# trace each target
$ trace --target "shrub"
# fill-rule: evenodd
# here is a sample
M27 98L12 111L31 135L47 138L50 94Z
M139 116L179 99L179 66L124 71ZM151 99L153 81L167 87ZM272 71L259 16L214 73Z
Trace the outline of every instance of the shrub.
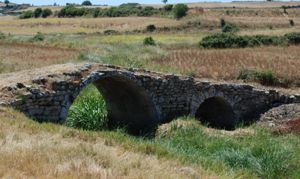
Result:
M294 26L295 24L293 20L291 19L289 20L290 26Z
M108 29L110 30L105 30L103 33L106 35L113 35L118 34L118 31L114 30L112 30Z
M278 45L295 44L299 44L300 42L300 33L295 33L287 34L284 36L268 36L264 35L248 36L240 36L230 33L223 33L219 34L216 34L203 38L201 42L200 41L200 46L204 47L205 48L237 48L250 47L262 45Z
M246 69L242 69L239 73L237 79L245 81L255 81L261 83L259 84L270 86L279 85L280 80L276 77L272 71L259 71Z
M33 13L34 13L34 17L37 18L41 16L42 15L42 11L44 11L40 8L36 8Z
M146 28L147 31L150 32L154 32L156 30L156 26L152 24L150 26L149 24Z
M137 15L140 16L153 16L151 15L155 14L155 12L156 10L152 7L148 6L144 8L139 11Z
M188 10L188 6L185 4L176 4L173 9L174 17L177 19L179 19L187 15Z
M46 8L46 9L43 10L41 15L44 19L45 18L49 16L53 14L52 13L51 9Z
M234 25L236 24L231 24L227 23L222 27L222 32L227 33L232 33L240 31L239 30L238 26Z
M248 39L244 37L233 35L235 34L230 34L223 33L219 34L215 34L210 36L205 37L200 43L200 47L201 46L205 48L231 48L244 47L248 46Z
M255 35L257 36L249 37L248 37L250 42L250 46L263 45L282 45L286 43L286 42L285 38L277 36L273 36L259 35Z
M165 11L172 11L173 7L173 5L171 4L167 4L169 5L165 5L164 8Z
M33 11L26 11L18 17L21 19L25 19L32 18L34 15Z
M78 128L86 130L104 130L108 128L108 123L107 112L105 102L102 96L96 93L92 93L87 96L84 96L78 99L71 107L69 111L69 116L67 120L66 125L70 127Z
M289 33L285 35L285 37L287 40L289 44L300 44L300 33L299 32L295 32L293 33Z
M6 37L4 33L0 32L0 40L7 38Z
M226 23L225 19L221 18L220 22L220 26L223 28L226 24Z
M44 41L45 39L45 37L43 33L39 32L30 40L33 41Z
M144 40L143 44L146 45L152 45L152 46L156 45L156 44L153 38L151 37L146 37Z

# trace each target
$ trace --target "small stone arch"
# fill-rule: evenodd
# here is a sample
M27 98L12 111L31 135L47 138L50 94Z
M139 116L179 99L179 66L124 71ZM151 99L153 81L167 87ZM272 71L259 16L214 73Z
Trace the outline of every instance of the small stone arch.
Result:
M109 73L105 74L99 73L94 73L85 80L84 80L78 93L79 94L81 90L90 84L94 84L97 88L104 98L108 112L109 126L113 128L120 127L125 127L130 134L137 135L148 134L153 132L156 128L159 122L160 122L157 107L153 102L150 93L146 89L139 85L139 81L133 77L128 74L119 74ZM77 95L72 99L72 104L75 99Z
M196 112L195 117L204 123L211 127L220 129L233 130L235 127L237 120L234 110L232 106L225 98L218 96L214 97L212 97L208 98L201 103Z

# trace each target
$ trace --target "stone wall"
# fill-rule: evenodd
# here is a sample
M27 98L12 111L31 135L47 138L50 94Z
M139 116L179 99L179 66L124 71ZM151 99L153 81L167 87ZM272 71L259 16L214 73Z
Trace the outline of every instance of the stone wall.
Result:
M292 95L282 94L275 90L267 90L256 88L250 85L242 84L218 83L177 75L156 73L138 69L128 69L106 65L92 64L76 65L75 69L65 71L53 74L46 74L38 76L31 80L23 83L18 83L12 86L8 86L1 89L1 94L10 94L11 99L0 103L12 106L22 111L31 117L39 121L48 121L56 123L64 123L67 117L69 108L80 92L85 87L90 84L95 84L106 100L111 123L134 126L137 128L146 128L153 124L162 123L167 122L177 117L187 115L195 116L200 105L208 99L216 97L222 99L231 106L234 116L234 122L242 121L247 122L257 119L259 115L271 108L283 104L296 103L300 103L300 95Z

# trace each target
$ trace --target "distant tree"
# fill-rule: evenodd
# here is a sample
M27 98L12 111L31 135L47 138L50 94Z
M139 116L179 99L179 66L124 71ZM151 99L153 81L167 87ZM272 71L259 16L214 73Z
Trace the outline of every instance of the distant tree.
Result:
M56 1L53 5L53 6L57 6L57 5Z
M174 17L177 19L179 19L187 15L188 7L186 4L176 4L173 8Z
M7 6L10 2L9 0L5 0L4 2Z
M162 1L165 5L168 1L169 0L162 0Z
M88 0L84 1L82 3L83 6L92 6L92 3Z
M53 14L52 13L51 9L46 8L46 9L43 10L41 15L44 19L45 18L49 16Z
M36 8L34 11L34 17L37 18L41 16L42 15L42 11L44 11L40 8Z

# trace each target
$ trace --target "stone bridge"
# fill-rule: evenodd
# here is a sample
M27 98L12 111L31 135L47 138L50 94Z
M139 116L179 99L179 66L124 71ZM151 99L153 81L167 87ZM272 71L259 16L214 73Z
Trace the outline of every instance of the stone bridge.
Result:
M271 90L260 88L245 84L227 83L214 82L206 80L177 75L157 73L139 69L127 69L113 66L96 64L66 64L64 65L55 65L32 71L26 71L8 74L0 75L2 82L0 82L0 105L12 106L25 113L30 117L39 121L44 121L58 123L64 123L68 115L68 110L76 98L85 87L91 84L95 85L104 97L107 106L109 122L111 126L120 125L127 126L132 133L137 133L147 130L160 123L168 122L177 117L189 115L194 116L204 122L218 128L233 129L238 122L248 123L258 119L260 115L271 108L284 104L293 103L300 103L300 95L284 94L275 90Z

